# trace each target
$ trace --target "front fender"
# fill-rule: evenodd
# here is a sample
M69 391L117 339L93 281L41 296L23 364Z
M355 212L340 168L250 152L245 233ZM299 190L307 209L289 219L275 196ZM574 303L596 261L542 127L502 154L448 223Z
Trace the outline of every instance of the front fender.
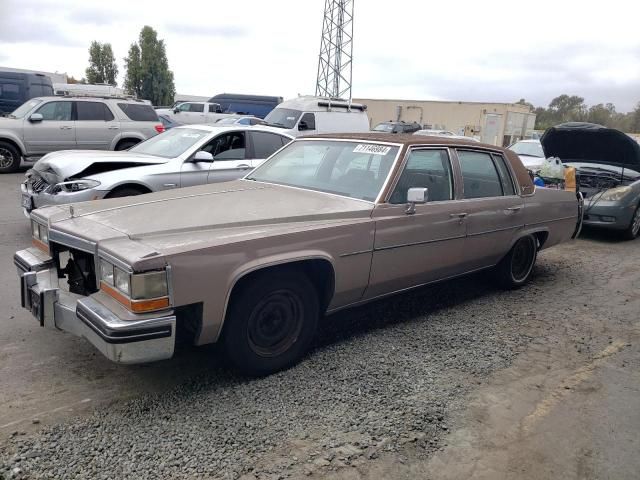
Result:
M213 341L217 341L223 328L232 292L235 287L240 280L250 274L266 268L280 265L284 265L307 260L323 260L329 262L334 272L336 271L334 258L326 252L318 250L304 250L306 251L291 252L283 253L252 260L236 268L230 276L225 297L224 307L222 311L222 318L217 332Z

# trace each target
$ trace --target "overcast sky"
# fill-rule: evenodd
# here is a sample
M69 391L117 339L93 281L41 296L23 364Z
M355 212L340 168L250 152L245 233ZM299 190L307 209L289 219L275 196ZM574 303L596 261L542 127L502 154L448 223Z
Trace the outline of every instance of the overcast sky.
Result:
M538 106L546 106L552 98L562 93L582 95L588 104L613 102L619 111L629 111L640 99L640 60L639 9L630 1L585 2L540 0L533 2L485 1L357 0L355 10L353 97L365 98L430 99L511 102L523 97ZM118 61L120 85L124 71L124 58L143 25L151 25L166 42L168 58L178 93L207 96L223 92L291 96L314 93L324 0L145 1L135 0L0 0L0 66L64 72L79 78L85 75L90 41L111 42Z

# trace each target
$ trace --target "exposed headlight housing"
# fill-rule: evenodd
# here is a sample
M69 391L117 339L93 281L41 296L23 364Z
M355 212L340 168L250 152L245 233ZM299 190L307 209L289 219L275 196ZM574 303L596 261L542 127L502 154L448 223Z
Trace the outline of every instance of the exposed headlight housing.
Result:
M38 222L31 218L31 223L32 241L33 245L42 250L47 252L49 251L48 242L48 227L45 225Z
M142 273L134 273L126 271L101 258L100 263L100 289L118 301L131 311L135 313L142 313L165 309L170 306L167 270L161 270Z
M610 201L616 201L620 200L629 193L633 189L629 186L622 186L609 189L603 192L600 197L601 200Z
M54 194L61 192L72 193L85 190L91 189L100 186L100 182L96 180L90 179L79 179L65 182L57 183L51 187L51 193Z

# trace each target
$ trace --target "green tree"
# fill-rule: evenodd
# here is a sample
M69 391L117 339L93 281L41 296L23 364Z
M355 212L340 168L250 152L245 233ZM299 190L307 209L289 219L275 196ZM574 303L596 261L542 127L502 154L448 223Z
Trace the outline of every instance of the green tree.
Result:
M140 49L137 43L133 43L130 47L128 55L124 60L126 70L124 84L124 88L127 93L136 97L142 97L142 76L140 54Z
M629 115L629 123L627 131L635 133L640 133L640 101L636 107Z
M138 42L131 45L128 56L125 60L127 71L125 77L125 89L129 93L151 101L155 105L169 105L173 103L175 92L173 72L169 69L164 40L159 40L156 31L149 26L144 26L140 33Z
M610 127L612 123L612 120L616 113L614 104L608 103L606 105L602 104L603 103L591 106L588 110L587 119L588 122Z
M564 94L553 99L549 105L549 109L552 113L554 120L558 123L574 121L585 121L587 113L587 108L584 102L584 98L574 95L571 96Z
M113 85L117 85L116 77L118 73L118 69L111 45L112 44L93 41L89 48L89 67L85 70L87 82L91 84L102 83Z

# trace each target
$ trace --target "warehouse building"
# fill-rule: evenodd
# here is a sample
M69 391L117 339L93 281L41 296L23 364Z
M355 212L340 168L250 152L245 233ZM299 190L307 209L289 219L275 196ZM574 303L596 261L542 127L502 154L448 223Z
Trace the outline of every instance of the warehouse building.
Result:
M528 107L520 104L500 103L404 100L372 99L357 98L353 102L366 104L370 121L371 129L381 122L394 121L417 122L427 129L436 129L449 130L456 134L474 137L483 142L496 145L507 146L515 141L533 136L536 115L530 112Z

